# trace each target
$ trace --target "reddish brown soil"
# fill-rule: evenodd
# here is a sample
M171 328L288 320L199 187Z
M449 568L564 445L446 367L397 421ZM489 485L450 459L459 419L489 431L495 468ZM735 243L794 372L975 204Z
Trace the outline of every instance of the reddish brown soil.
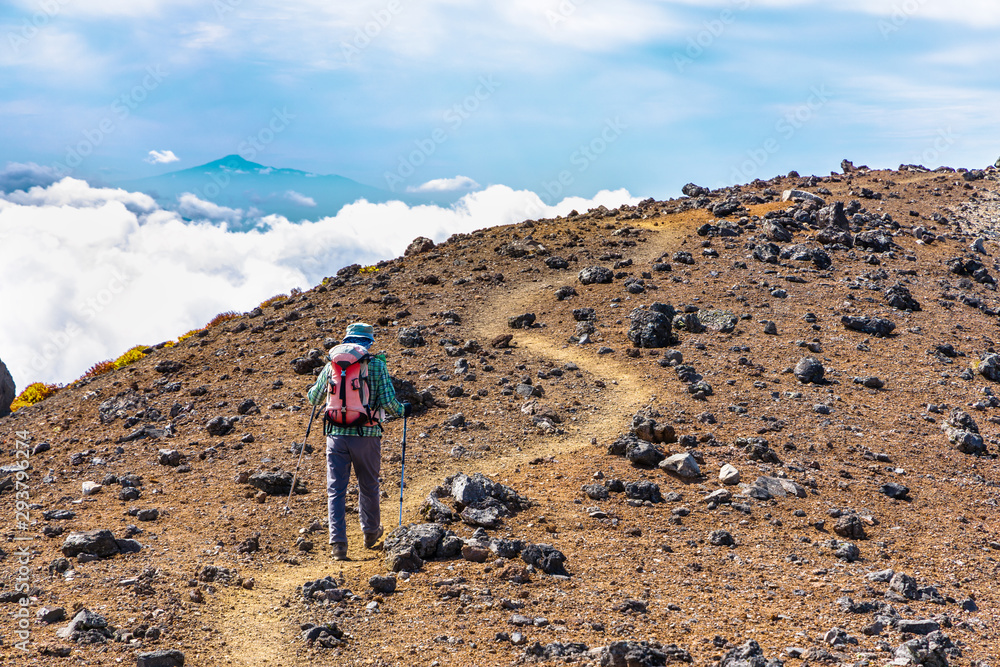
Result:
M998 319L951 297L963 292L1000 311L997 293L950 273L945 260L965 254L973 237L930 216L986 220L999 190L995 172L967 188L959 173L871 172L805 186L806 179L777 179L745 186L741 192L828 187L827 201L850 201L863 186L894 197L860 201L872 213L888 212L901 225L896 258L866 265L864 250L831 252L833 267L820 272L807 262L756 262L744 246L758 231L710 241L719 258L705 257L697 227L716 218L703 208L673 213L678 201L645 206L637 219L592 214L497 228L457 237L427 253L398 258L337 288L312 290L257 318L234 320L0 420L4 464L13 463L15 431L52 446L31 461L33 585L40 589L32 605L98 611L117 629L160 624L165 634L159 640L84 646L58 640L52 627L33 623L31 657L15 652L9 627L15 604L5 604L0 654L11 664L133 664L139 652L178 647L191 665L509 665L521 661L525 647L495 640L497 632L511 632L509 601L525 603L517 613L548 619L548 626L524 628L528 644L576 641L595 648L620 639L650 640L687 648L698 665L714 662L731 646L755 638L770 659L788 647L823 647L851 664L862 654L883 663L905 638L890 629L873 638L861 634L873 614L843 614L835 601L846 594L859 602L880 599L888 586L867 582L865 573L892 567L955 601L893 603L905 618L950 618L945 632L964 652L953 664L1000 661L998 461L956 452L940 428L952 407L973 415L992 453L999 451L1000 411L971 409L991 381L958 377L996 343ZM536 504L490 534L552 544L566 554L569 581L534 573L529 583L512 583L503 576L512 562L431 561L387 597L372 594L367 578L387 571L383 554L363 548L355 513L349 513L351 561L331 562L323 531L313 534L314 551L298 553L295 540L316 518L325 524L324 463L319 453L305 456L301 473L311 493L294 497L289 517L279 496L258 504L250 487L235 481L240 472L296 468L289 444L302 438L310 412L304 394L312 378L295 374L289 363L357 319L377 321L377 348L387 351L391 373L433 393L439 405L409 422L404 521L419 522L421 502L448 474L481 472L527 495ZM693 398L672 368L658 365L661 349L627 357L629 311L656 301L749 313L732 334L679 332L678 349L715 389L705 401ZM607 445L630 428L633 413L653 405L680 435L697 435L706 477L693 483L606 454ZM73 565L74 578L48 574L65 537L42 537L46 522L72 531L140 525L142 553ZM98 421L98 405L130 387L167 416L174 402L192 406L173 420L176 436L128 443L116 455L117 440L133 429ZM816 489L805 497L753 503L750 515L725 505L710 511L699 499L719 487L718 468L729 462L751 483L760 474L779 474ZM647 479L684 496L681 502L633 508L620 493L596 502L579 491L599 474L628 481ZM645 294L628 294L619 278L609 285L582 286L575 276L586 265L612 266L606 252L634 260L624 271L636 277L664 254L674 271L652 274ZM855 563L840 562L824 544L832 537L832 507L874 516ZM524 399L502 395L499 380L529 377L546 392L541 402L561 414L563 434L544 434L521 409ZM383 444L383 521L388 529L397 522L402 423L389 422ZM361 599L329 605L303 603L295 588L331 574ZM577 256L568 270L549 270L539 254L515 259L498 255L495 248L529 234L555 256ZM122 503L116 485L80 502L82 481L100 482L108 473L142 475L142 499ZM192 602L193 576L204 565L226 566L255 581L254 589L199 583L205 602ZM809 353L796 342L817 340L829 385L803 385L785 370ZM299 639L301 623L334 621L350 635L341 648L316 650ZM467 356L476 380L438 377L454 370L442 339L479 340L484 352ZM750 462L734 440L755 434L779 419L784 427L763 433L784 465ZM843 328L844 314L886 316L896 323L895 335L880 339ZM210 437L203 426L215 415L232 416L243 399L253 398L263 412L241 418L230 436ZM5 521L0 593L13 590L16 567L13 521ZM881 291L902 280L924 308L911 314L889 308ZM575 346L573 308L597 309L595 344ZM427 344L406 355L395 338L398 327L425 324ZM185 364L167 380L183 384L178 393L165 393L155 365L166 358ZM187 457L190 473L157 464L159 448L179 448ZM860 644L836 650L821 639L830 628L843 627ZM878 491L886 481L908 485L913 501L891 500ZM848 282L882 269L881 290L849 289ZM507 317L534 312L540 327L510 331ZM125 514L128 507L158 507L160 519L142 523ZM707 536L720 528L733 533L735 548L710 546ZM145 591L118 584L149 569L156 573ZM966 355L946 363L929 351L947 342ZM259 531L262 551L237 555L238 544ZM919 224L940 237L924 245L905 232ZM570 362L580 370L544 380L537 373ZM75 510L71 521L44 522L42 510ZM42 645L73 647L69 659L40 655ZM648 603L648 613L615 611L632 598ZM792 205L778 201L748 207L753 216ZM995 241L980 260L998 277ZM275 319L263 332L228 333L241 321L255 327ZM443 419L464 412L470 427L445 428ZM865 389L853 376L881 377L884 389ZM490 348L492 338L513 333L512 350ZM14 517L14 495L0 495L0 512ZM693 253L694 266L670 261L677 249ZM579 295L557 302L554 290L572 284ZM444 390L462 383L466 396L450 400ZM94 449L81 465L70 465L71 454ZM444 311L459 312L461 325L444 324ZM778 335L764 335L762 319L776 322ZM980 610L964 612L959 604L972 596ZM300 320L281 322L286 313L304 308ZM383 307L381 289L401 300ZM456 523L450 528L467 537L473 528ZM788 299L771 297L773 287L786 288ZM427 274L439 277L439 285L416 282ZM678 505L691 514L668 522ZM818 402L831 406L830 416L815 413ZM716 415L715 425L698 420L705 411ZM321 437L315 429L309 442L321 450ZM610 518L588 517L594 505ZM815 312L817 329L802 319ZM236 447L248 432L256 441ZM613 235L628 226L638 235Z

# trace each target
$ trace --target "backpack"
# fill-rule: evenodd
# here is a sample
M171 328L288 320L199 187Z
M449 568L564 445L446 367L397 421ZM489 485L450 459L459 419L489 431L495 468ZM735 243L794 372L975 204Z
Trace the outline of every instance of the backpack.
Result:
M370 406L371 390L368 372L368 363L371 356L365 348L359 345L349 343L336 346L330 350L331 371L329 378L328 397L324 420L330 424L342 427L358 427L371 426L379 423L383 417L382 410L372 411Z

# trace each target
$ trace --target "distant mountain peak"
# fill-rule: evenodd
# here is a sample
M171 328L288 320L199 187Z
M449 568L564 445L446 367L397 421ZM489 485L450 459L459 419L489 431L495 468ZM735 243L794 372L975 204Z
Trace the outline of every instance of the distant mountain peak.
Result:
M204 169L208 168L235 171L257 172L263 170L269 170L274 169L263 165L250 161L237 154L231 154L217 160L205 164L194 168L199 169Z

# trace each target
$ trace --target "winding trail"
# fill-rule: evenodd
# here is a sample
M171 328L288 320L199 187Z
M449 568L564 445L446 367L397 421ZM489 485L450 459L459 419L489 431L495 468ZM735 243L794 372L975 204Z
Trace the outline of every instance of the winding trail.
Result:
M333 562L327 557L325 540L319 536L316 555L297 565L279 565L260 572L244 572L256 578L253 591L222 589L204 609L205 621L226 644L201 656L199 665L311 665L303 645L292 640L300 631L287 620L288 613L281 605L304 582L330 575L360 582L385 571L382 551L366 551L358 547L364 540L355 521L348 521L351 561ZM518 330L515 339L519 354L534 361L544 360L560 364L574 362L591 379L605 382L599 400L615 409L580 412L576 421L565 422L563 436L525 439L521 448L505 448L475 461L476 471L489 475L542 456L566 454L591 446L592 438L603 440L628 428L632 414L667 391L662 385L654 386L634 368L612 355L597 355L597 344L585 347L570 345L545 328ZM506 330L506 318L510 313L547 310L554 303L550 285L541 281L520 283L511 289L493 292L465 321L471 336L487 340ZM414 521L425 497L441 480L440 471L415 466L407 471L404 521ZM651 232L647 242L631 249L630 255L637 264L647 264L665 251L688 225L664 226L645 221L640 225ZM301 522L303 516L325 515L325 493L316 493L305 500L289 521ZM390 497L383 501L384 524L390 529L398 507L390 486L385 488ZM402 427L394 424L387 427L383 456L398 445ZM670 218L700 218L699 211Z

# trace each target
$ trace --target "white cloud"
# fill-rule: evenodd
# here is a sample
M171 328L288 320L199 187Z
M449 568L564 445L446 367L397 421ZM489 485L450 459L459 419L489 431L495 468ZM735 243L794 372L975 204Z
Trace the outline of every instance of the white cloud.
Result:
M199 23L184 31L185 37L183 44L184 48L198 50L215 46L221 43L231 34L231 30L226 26L218 24L203 22Z
M59 175L54 168L33 163L24 164L10 161L0 172L0 193L18 190L26 190L34 186L47 186L59 180Z
M212 219L188 223L175 212L148 205L148 196L118 190L90 188L81 181L66 179L47 188L0 197L0 235L5 237L0 256L0 311L17 313L17 326L0 327L0 355L21 388L31 381L66 382L77 378L97 361L118 356L131 346L170 340L228 310L248 310L266 298L295 287L309 288L344 265L356 262L369 263L401 254L412 238L423 235L441 241L454 233L541 217L550 217L603 204L610 207L639 201L624 190L599 192L593 199L571 198L549 207L534 193L497 185L466 195L454 207L408 206L400 202L377 204L361 201L345 207L335 216L296 224L276 215L263 219L261 229L236 233L215 222L221 214L232 216L237 212L186 195L180 205L190 213L199 210ZM149 312L152 303L156 317L137 317L137 313Z
M457 176L453 178L443 178L431 180L418 186L410 186L406 191L416 193L439 192L446 192L460 190L472 190L480 187L478 183L470 177L464 176Z
M302 206L313 207L317 205L315 200L312 198L292 190L290 190L285 193L285 198L294 203Z
M235 209L219 205L209 201L203 200L191 193L183 193L178 198L177 212L189 219L234 222L238 222L242 217L243 213L241 209Z
M110 188L93 188L85 181L67 177L48 187L35 186L26 192L22 191L13 192L3 197L6 201L27 206L79 208L97 208L105 206L110 202L120 203L127 210L137 214L145 214L154 211L157 207L154 199L143 193L128 192L122 189Z
M150 150L148 156L144 161L151 164L166 164L179 161L181 159L175 155L173 151L169 150L164 151Z

